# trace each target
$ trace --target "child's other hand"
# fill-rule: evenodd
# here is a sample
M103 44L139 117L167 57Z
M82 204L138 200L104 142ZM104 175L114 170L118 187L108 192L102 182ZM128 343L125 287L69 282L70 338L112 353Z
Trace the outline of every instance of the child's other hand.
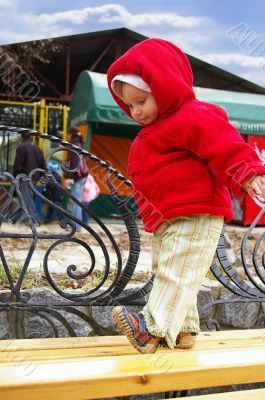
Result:
M243 184L243 189L252 197L262 196L264 201L265 199L265 175L260 175L262 176L257 176L251 179Z

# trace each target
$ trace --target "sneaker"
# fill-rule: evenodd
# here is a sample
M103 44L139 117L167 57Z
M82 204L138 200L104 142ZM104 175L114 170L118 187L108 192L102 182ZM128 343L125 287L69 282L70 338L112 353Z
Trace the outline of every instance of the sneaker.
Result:
M185 349L193 348L196 342L196 338L197 334L194 332L180 332L177 337L176 339L176 343L174 347L176 348Z
M147 331L143 315L136 313L127 311L126 307L122 306L116 306L112 312L112 316L115 326L119 329L122 334L126 335L129 340L138 352L145 354L150 353L154 353L158 346L161 339L160 337L156 337L152 335Z

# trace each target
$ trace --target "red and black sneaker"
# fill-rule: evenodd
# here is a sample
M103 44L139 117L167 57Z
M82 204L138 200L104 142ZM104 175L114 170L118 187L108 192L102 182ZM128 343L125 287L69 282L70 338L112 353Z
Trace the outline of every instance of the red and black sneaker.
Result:
M152 335L147 331L143 315L133 312L127 311L126 307L122 306L116 306L112 312L112 316L115 326L119 329L122 334L126 335L129 340L134 347L141 353L146 354L155 352L158 346L161 339L160 337L156 337Z

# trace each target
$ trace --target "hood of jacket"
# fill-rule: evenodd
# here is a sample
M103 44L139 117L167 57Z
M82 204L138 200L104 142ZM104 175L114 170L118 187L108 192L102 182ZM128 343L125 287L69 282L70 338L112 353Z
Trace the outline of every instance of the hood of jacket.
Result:
M158 106L159 114L159 118L163 118L178 110L185 101L195 98L193 87L193 76L190 64L185 54L175 45L167 41L160 39L147 39L134 46L112 64L108 70L107 76L109 88L113 97L119 106L131 117L129 108L124 104L114 92L111 87L111 81L117 74L128 73L139 75L149 86Z

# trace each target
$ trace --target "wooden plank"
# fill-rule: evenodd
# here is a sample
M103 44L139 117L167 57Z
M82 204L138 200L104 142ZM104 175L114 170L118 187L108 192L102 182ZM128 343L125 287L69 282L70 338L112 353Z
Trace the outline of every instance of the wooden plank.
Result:
M86 348L121 346L128 346L129 342L125 336L97 336L93 337L56 338L32 339L6 340L0 341L0 352L6 351L9 352L14 350L18 351L47 349ZM221 342L231 346L237 346L246 345L246 341L260 340L265 342L265 329L252 329L248 330L242 330L203 332L200 333L197 338L197 342L196 346L203 346L205 347L210 346L214 347L217 343ZM207 341L207 346L204 345Z
M0 352L4 351L21 350L47 349L84 348L88 348L98 346L102 347L119 346L127 346L129 342L125 336L94 336L92 337L78 337L56 338L30 339L22 339L4 340L0 341Z
M119 346L120 345L85 347L77 347L73 346L73 348L65 347L67 348L61 348L49 346L44 350L42 342L40 349L38 347L33 349L31 348L24 350L22 347L18 348L13 348L8 351L8 346L4 351L0 352L0 364L5 363L19 362L29 358L29 351L31 360L54 360L78 358L110 356L111 357L126 355L134 355L138 353L128 341L127 345ZM252 349L256 348L260 348L262 338L253 338L252 340L248 340L247 345L245 340L229 341L222 341L200 342L192 349L188 350L190 352L201 350L209 353L213 350L218 350L222 352L225 348L229 348L230 350L244 348ZM164 348L159 348L157 352L165 354L172 351L166 347ZM175 354L179 354L188 351L177 349Z
M0 365L4 363L9 363L22 361L29 358L36 361L45 360L54 360L78 358L97 357L108 356L112 357L124 355L131 355L140 354L129 343L128 346L105 347L83 348L75 348L71 349L67 348L66 349L28 350L23 351L23 350L18 351L14 350L7 352L7 351L0 353Z
M161 351L151 355L138 355L107 357L88 357L59 360L39 361L30 360L20 363L13 362L0 365L0 398L7 400L28 400L30 389L32 398L45 399L49 396L56 399L73 400L95 399L105 397L152 393L163 391L187 389L245 383L259 382L264 380L265 372L265 346L264 342L257 348L249 349L245 348L232 350L228 348L206 352L203 350L178 352L177 350Z
M208 395L189 396L185 397L186 400L190 399L191 400L232 400L230 399L237 400L264 400L265 396L265 387L260 389L245 390L239 391L235 391L223 393L208 394Z
M200 333L199 336L199 340L201 341L205 341L209 342L217 340L247 340L255 338L257 339L260 338L264 340L265 340L265 329L246 329L242 330L237 330L215 331L205 331Z
M33 339L4 341L0 341L0 363L12 362L14 358L16 362L28 358L28 352L30 351L31 359L37 360L54 359L95 357L139 354L131 345L125 336L108 336L107 337L73 338L65 338ZM201 350L208 352L215 349L223 351L223 347L232 349L241 348L245 348L247 343L248 349L261 346L259 345L264 342L263 330L254 330L250 331L232 331L229 338L229 331L222 332L200 333L195 348L188 351L196 351ZM170 352L171 350L166 347L158 351ZM177 352L185 352L188 350L182 350L178 349Z
M217 339L230 339L235 340L242 339L261 338L265 338L265 329L243 329L241 330L234 330L212 331L205 331L200 333L200 340L205 340L209 341Z

